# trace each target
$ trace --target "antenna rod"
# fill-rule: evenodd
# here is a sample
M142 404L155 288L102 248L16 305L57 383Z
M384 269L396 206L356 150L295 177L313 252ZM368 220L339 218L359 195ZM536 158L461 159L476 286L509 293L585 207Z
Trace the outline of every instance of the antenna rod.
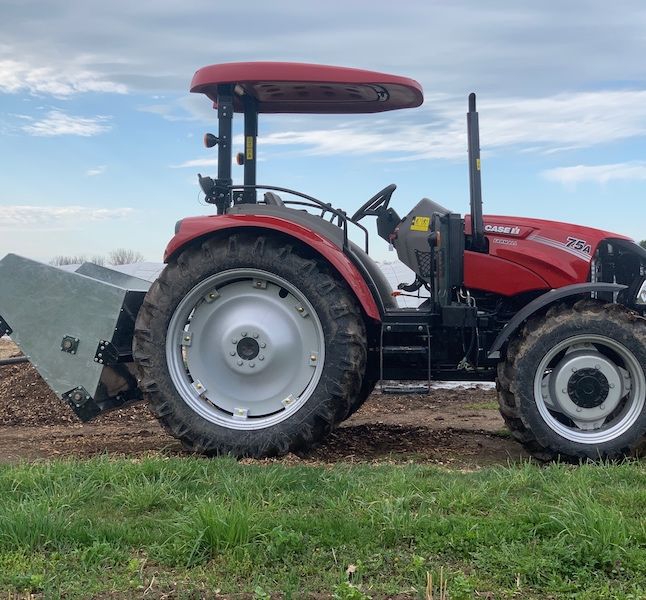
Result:
M482 207L482 199L480 159L479 124L478 115L476 108L476 96L474 92L469 95L469 110L467 114L468 144L470 191L471 229L472 236L471 249L480 252L485 252L487 248L486 240L484 234L484 227Z

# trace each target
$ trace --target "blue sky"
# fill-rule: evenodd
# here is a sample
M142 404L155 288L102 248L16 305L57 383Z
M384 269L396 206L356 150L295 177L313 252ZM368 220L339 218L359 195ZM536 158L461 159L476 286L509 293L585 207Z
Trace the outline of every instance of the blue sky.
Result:
M11 251L45 261L59 254L104 254L119 246L141 251L148 260L158 261L179 217L213 212L200 201L195 173L214 174L215 151L202 148L202 133L216 130L215 115L207 98L187 92L194 70L211 63L253 60L283 60L359 67L409 76L421 82L427 99L421 108L367 116L269 116L261 119L259 182L296 188L351 211L388 183L399 184L391 204L403 215L424 195L460 213L468 209L465 114L467 93L477 91L480 115L485 213L540 217L585 224L646 239L646 61L646 4L640 1L488 2L409 0L404 3L359 0L318 3L289 0L226 3L202 0L138 2L80 0L58 1L0 0L0 256ZM377 258L391 257L377 238L371 246ZM234 167L234 178L241 180L242 170Z

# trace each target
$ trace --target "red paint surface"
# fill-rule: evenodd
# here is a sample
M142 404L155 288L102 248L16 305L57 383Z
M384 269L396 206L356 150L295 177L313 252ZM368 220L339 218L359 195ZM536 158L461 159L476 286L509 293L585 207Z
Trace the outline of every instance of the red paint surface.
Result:
M300 63L268 62L244 62L212 65L201 68L194 75L190 86L191 92L205 93L214 103L217 99L216 88L217 84L237 84L248 94L257 99L257 108L259 113L326 113L341 114L372 113L420 106L423 101L423 93L421 85L413 79L359 69ZM235 111L241 112L243 108L238 96L234 96ZM382 89L387 95L378 98L376 93Z
M508 296L528 291L553 289L576 283L586 282L589 276L591 260L600 242L607 238L630 239L625 236L583 226L530 218L488 215L484 217L485 227L520 229L518 233L485 232L489 243L489 255L467 252L465 256L465 287L472 289L478 289ZM568 237L584 241L589 251L579 252L567 247ZM465 231L471 234L471 218L465 215Z
M376 320L381 320L378 308L368 286L358 270L346 255L334 244L324 237L306 228L296 224L288 220L266 215L215 215L211 216L190 217L182 220L180 230L170 241L165 251L164 258L165 263L186 244L200 237L216 232L234 228L247 227L260 228L282 232L299 240L310 246L332 264L354 292L367 315Z

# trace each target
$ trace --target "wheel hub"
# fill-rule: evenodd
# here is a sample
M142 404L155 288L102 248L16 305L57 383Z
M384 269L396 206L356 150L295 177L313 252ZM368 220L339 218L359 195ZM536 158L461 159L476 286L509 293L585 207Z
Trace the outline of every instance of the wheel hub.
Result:
M257 341L250 337L245 337L239 341L236 348L238 356L244 360L249 361L255 359L259 355L260 351L260 347Z
M604 374L599 370L595 369L585 368L574 373L570 379L567 390L570 398L577 405L583 408L594 408L601 405L607 399L610 389L610 385Z
M621 375L615 364L593 347L575 347L568 350L562 359L556 366L550 376L549 396L555 402L554 408L574 421L595 424L611 413L616 407L623 396Z

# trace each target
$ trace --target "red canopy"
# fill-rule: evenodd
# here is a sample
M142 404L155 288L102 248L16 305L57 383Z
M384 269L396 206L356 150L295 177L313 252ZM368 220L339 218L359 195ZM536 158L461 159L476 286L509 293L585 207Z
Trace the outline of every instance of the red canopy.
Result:
M213 65L199 69L192 78L191 92L204 93L215 102L217 101L217 84L231 84L235 85L234 104L236 112L243 112L243 107L239 97L244 93L256 98L258 113L371 113L420 106L423 101L422 85L412 79L359 69L300 63L262 62L245 62Z

